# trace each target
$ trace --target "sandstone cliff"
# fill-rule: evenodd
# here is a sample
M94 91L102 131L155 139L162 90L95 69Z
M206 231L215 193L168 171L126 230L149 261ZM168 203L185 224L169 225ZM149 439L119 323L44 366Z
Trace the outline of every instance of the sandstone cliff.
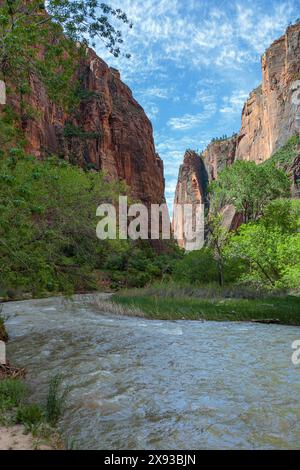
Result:
M251 92L242 112L242 122L239 134L230 139L210 144L203 154L211 180L216 178L218 170L238 159L254 161L258 164L270 158L273 153L285 144L292 135L300 133L300 23L288 28L285 34L271 45L262 58L262 85Z
M206 188L208 181L208 177L203 160L196 152L188 150L185 154L183 163L180 168L175 196L174 205L195 204L199 203L202 204L206 204ZM180 213L174 210L173 224L172 228L174 233L178 237L178 245L185 248L186 242L183 236L184 218L184 212Z
M290 136L300 132L300 23L288 28L285 34L271 45L262 58L262 72L263 78L262 85L252 92L243 110L242 117L242 125L239 137L239 144L237 149L236 158L253 160L259 163L267 159L287 141Z
M259 164L270 158L274 152L284 145L291 136L300 133L300 23L289 27L284 35L273 43L262 57L262 73L263 77L262 84L251 93L243 108L241 129L238 134L229 139L216 141L210 144L198 159L202 161L200 165L209 181L216 179L220 170L238 159L254 161ZM202 176L198 177L197 190L191 193L185 192L183 198L179 188L184 187L188 188L192 185L183 178L192 178L194 162L190 172L186 165L184 170L180 169L177 189L175 197L175 204L194 203L196 194L202 195L196 201L201 202L206 189L201 185ZM239 224L238 218L232 207L224 207L223 212L225 225L229 228L235 229ZM296 157L288 172L293 180L293 194L299 194L296 182L300 174L300 164L299 157ZM176 219L173 224L177 223Z
M39 118L29 119L22 123L28 144L27 151L39 158L43 158L48 155L54 154L66 159L72 163L86 168L105 171L109 178L124 180L132 190L133 197L147 203L161 203L164 199L164 188L163 165L162 161L155 151L152 126L143 109L133 97L130 89L121 81L119 72L111 68L91 50L87 50L86 58L78 65L78 72L84 97L75 115L68 115L48 98L46 91L37 77L31 77L31 106L38 111ZM12 99L11 104L16 108L19 104Z

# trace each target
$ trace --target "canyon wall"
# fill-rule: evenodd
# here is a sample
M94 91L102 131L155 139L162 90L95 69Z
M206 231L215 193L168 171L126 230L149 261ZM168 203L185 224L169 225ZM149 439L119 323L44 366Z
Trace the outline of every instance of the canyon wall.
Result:
M163 162L155 151L152 126L143 109L133 97L130 89L121 81L119 72L111 68L89 48L85 57L78 66L78 73L82 89L83 97L76 113L69 115L50 100L43 86L36 76L31 76L31 85L32 91L30 99L32 108L38 112L38 118L30 118L23 122L23 128L27 141L27 151L41 159L52 154L56 155L84 168L104 171L110 179L124 180L131 189L133 197L146 203L160 203L164 201L164 187ZM10 98L10 102L16 110L18 104L16 98Z
M198 154L194 151L188 150L185 154L183 163L180 167L174 202L174 210L172 228L178 243L183 249L186 245L186 241L184 237L184 229L186 221L184 212L177 212L176 207L177 205L181 206L185 204L206 203L206 188L208 181L208 177L204 163Z
M201 162L202 167L210 182L218 178L218 172L238 159L252 161L259 164L270 158L274 152L284 145L291 136L300 133L300 23L288 28L285 34L271 45L262 57L262 85L252 91L242 111L242 120L240 132L231 138L224 140L218 140L211 143L198 158ZM183 186L189 187L189 182L184 182L183 178L190 178L190 173L186 167L184 173L180 168L179 177L180 184L177 188L175 196L176 204L191 203L195 199L194 195L199 194L198 202L202 202L204 189L201 185L201 177L198 178L198 186L189 197L182 198L179 189ZM228 228L236 228L237 222L237 217L232 207L224 208L225 224ZM293 177L299 174L299 157L292 165L291 170ZM177 225L183 222L174 220L173 224Z

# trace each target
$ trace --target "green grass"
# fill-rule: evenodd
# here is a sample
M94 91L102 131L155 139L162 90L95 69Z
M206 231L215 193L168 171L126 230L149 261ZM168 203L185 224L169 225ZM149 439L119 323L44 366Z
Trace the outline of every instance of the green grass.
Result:
M10 410L14 408L19 406L21 402L26 396L27 392L27 388L21 380L17 379L5 379L0 381L0 413L6 410Z
M254 321L279 320L282 324L296 325L300 325L300 298L296 296L287 296L252 298L225 298L219 297L210 299L206 298L192 297L182 293L178 287L178 294L173 293L165 296L161 291L149 293L146 289L131 291L124 291L114 295L111 300L121 305L126 309L138 309L144 312L146 317L152 319L175 320L200 320L223 321Z
M41 404L33 403L29 401L30 396L28 387L21 379L0 379L0 425L6 426L23 425L26 433L31 433L35 438L42 439L44 443L55 448L61 448L63 444L60 434L57 431L57 424L63 413L65 408L67 389L62 386L62 380L58 375L51 379L45 404Z
M46 404L46 418L48 423L52 426L56 426L59 420L63 414L66 404L66 398L69 391L67 388L62 389L62 378L58 375L57 375L51 379Z
M28 432L36 433L39 427L45 420L44 414L43 410L41 406L36 404L27 404L21 405L17 408L15 420L17 424L23 424Z

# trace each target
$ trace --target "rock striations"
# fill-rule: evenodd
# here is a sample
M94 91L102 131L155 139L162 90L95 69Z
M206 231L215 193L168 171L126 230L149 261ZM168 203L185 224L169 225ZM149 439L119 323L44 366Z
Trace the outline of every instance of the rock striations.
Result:
M186 166L188 162L185 157L184 170L180 168L175 200L176 204L190 203L194 201L195 195L199 194L198 203L203 200L205 189L202 185L202 179L208 176L208 180L212 181L218 177L218 172L238 159L253 161L259 164L270 158L274 152L284 145L291 136L300 133L300 23L289 27L284 35L273 43L262 57L262 73L263 77L262 84L251 93L243 108L241 130L238 134L229 139L216 141L210 144L198 159L201 163L197 164L204 171L203 175L198 176L197 180L193 179L195 185L191 194L185 192L182 198L182 187L189 188L193 185L183 178L191 178L195 164L194 160L190 171ZM227 215L226 223L228 227L236 225L236 216L231 208L224 208ZM294 161L293 175L298 174L300 170L299 158ZM179 222L174 220L173 225ZM232 216L232 224L229 220Z

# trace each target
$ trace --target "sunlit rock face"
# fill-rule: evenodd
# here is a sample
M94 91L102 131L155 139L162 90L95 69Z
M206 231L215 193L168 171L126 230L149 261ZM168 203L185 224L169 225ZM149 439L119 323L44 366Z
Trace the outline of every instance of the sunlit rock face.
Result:
M238 141L238 137L239 136L235 135L231 138L222 140L218 140L210 144L202 154L203 159L207 170L208 177L210 182L217 179L219 172L226 168L227 166L232 165L235 160L236 153Z
M247 160L252 160L258 163L265 161L288 140L290 136L300 131L300 23L288 28L285 34L270 46L262 58L262 70L263 78L262 85L252 92L244 107L242 115L242 125L236 154L236 158Z
M262 163L268 159L294 135L300 133L300 23L288 28L285 34L271 45L262 57L262 70L263 80L261 85L252 91L242 111L242 122L240 132L229 139L222 139L212 142L200 156L189 152L193 157L185 156L183 165L180 170L175 199L176 204L200 202L207 199L205 188L200 178L195 177L195 167L204 165L207 179L210 182L218 178L219 172L239 159L249 161L253 161L258 164ZM226 206L221 211L224 226L235 231L241 223L241 219L232 206ZM292 191L294 196L299 196L300 166L300 158L298 155L292 164L286 169L292 180ZM173 220L173 224L179 224L179 230L183 220ZM180 240L180 246L185 247L185 240Z
M109 178L116 180L124 180L132 190L133 197L146 203L160 203L164 201L164 187L163 164L155 150L152 126L143 109L133 97L130 89L121 81L119 72L111 68L95 54L94 50L88 49L85 57L78 66L78 76L80 80L84 95L77 112L71 116L66 113L49 99L44 87L36 76L31 76L31 105L38 113L38 118L23 120L23 127L27 141L27 151L38 158L43 158L49 155L54 154L84 168L104 171ZM17 111L19 106L17 97L11 97L10 103Z

